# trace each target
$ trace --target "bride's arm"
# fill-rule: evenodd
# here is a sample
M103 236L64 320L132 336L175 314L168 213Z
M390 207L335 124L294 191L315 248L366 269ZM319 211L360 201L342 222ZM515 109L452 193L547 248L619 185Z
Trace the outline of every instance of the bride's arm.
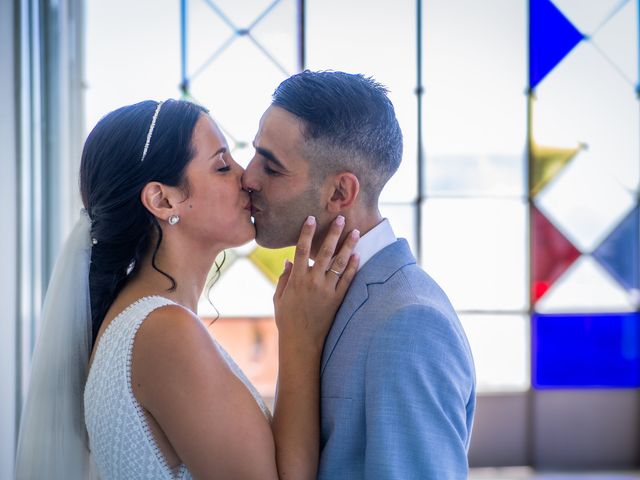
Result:
M327 271L329 246L310 270L306 266L315 225L306 225L303 229L294 268L289 267L281 277L275 297L281 349L280 357L279 386L272 429L248 390L230 369L201 321L189 311L176 305L165 306L153 312L142 325L136 336L132 360L132 386L135 397L154 419L176 454L196 479L224 478L241 479L315 478L318 458L319 426L319 376L320 354L323 342L334 315L356 270L356 261L350 260L342 280ZM331 268L340 268L340 263L346 265L356 240L349 238ZM341 228L334 227L327 238L332 253Z
M333 256L343 227L334 221L312 266L308 267L309 254L316 223L310 220L303 227L296 250L295 264L288 264L280 279L274 298L277 325L279 330L279 366L278 383L272 428L274 435L278 471L281 479L316 479L319 451L319 410L320 364L324 340L339 306L357 269L357 258L351 254L358 237L357 232L349 235L337 255ZM341 277L329 272L329 268L343 273Z
M157 423L166 440L159 443L169 444L178 458L184 463L195 479L278 479L273 438L269 424L249 391L231 370L200 319L182 307L172 305L155 310L142 325L135 339L132 362L132 388L137 399Z

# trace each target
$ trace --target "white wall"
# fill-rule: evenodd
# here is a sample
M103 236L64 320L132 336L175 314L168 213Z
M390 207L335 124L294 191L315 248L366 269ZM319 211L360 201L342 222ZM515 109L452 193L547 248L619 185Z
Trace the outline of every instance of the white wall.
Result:
M15 79L14 2L4 2L0 3L0 104L2 111L0 118L0 142L2 154L0 158L0 222L1 229L0 240L0 473L0 478L13 478L13 472L16 435L16 417L17 299L17 161Z

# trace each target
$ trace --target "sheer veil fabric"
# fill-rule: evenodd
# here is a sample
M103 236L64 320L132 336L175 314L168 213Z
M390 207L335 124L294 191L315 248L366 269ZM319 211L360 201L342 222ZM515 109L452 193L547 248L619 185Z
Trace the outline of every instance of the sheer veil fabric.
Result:
M91 223L87 213L83 210L63 248L54 268L43 306L40 330L33 355L29 388L21 419L16 462L16 479L21 480L42 478L73 480L98 478L91 461L84 419L83 393L88 371L88 364L91 348L91 312L89 290L89 270L92 244L90 235Z

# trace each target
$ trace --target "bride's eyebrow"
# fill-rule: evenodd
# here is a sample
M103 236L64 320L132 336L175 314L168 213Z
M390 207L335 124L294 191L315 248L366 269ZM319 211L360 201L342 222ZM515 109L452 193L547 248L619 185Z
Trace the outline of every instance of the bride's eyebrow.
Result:
M227 147L222 147L219 149L208 158L211 159L215 157L221 153L226 153L227 151Z

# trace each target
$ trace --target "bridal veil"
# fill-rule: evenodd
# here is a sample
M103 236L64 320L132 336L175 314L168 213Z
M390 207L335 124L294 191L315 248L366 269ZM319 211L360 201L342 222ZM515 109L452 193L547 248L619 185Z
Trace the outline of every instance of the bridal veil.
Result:
M83 395L91 349L91 310L89 292L89 270L91 255L91 223L87 213L83 210L56 263L44 301L40 330L33 355L29 388L21 419L16 462L16 476L18 480L45 479L77 480L97 477L91 464L84 418Z

